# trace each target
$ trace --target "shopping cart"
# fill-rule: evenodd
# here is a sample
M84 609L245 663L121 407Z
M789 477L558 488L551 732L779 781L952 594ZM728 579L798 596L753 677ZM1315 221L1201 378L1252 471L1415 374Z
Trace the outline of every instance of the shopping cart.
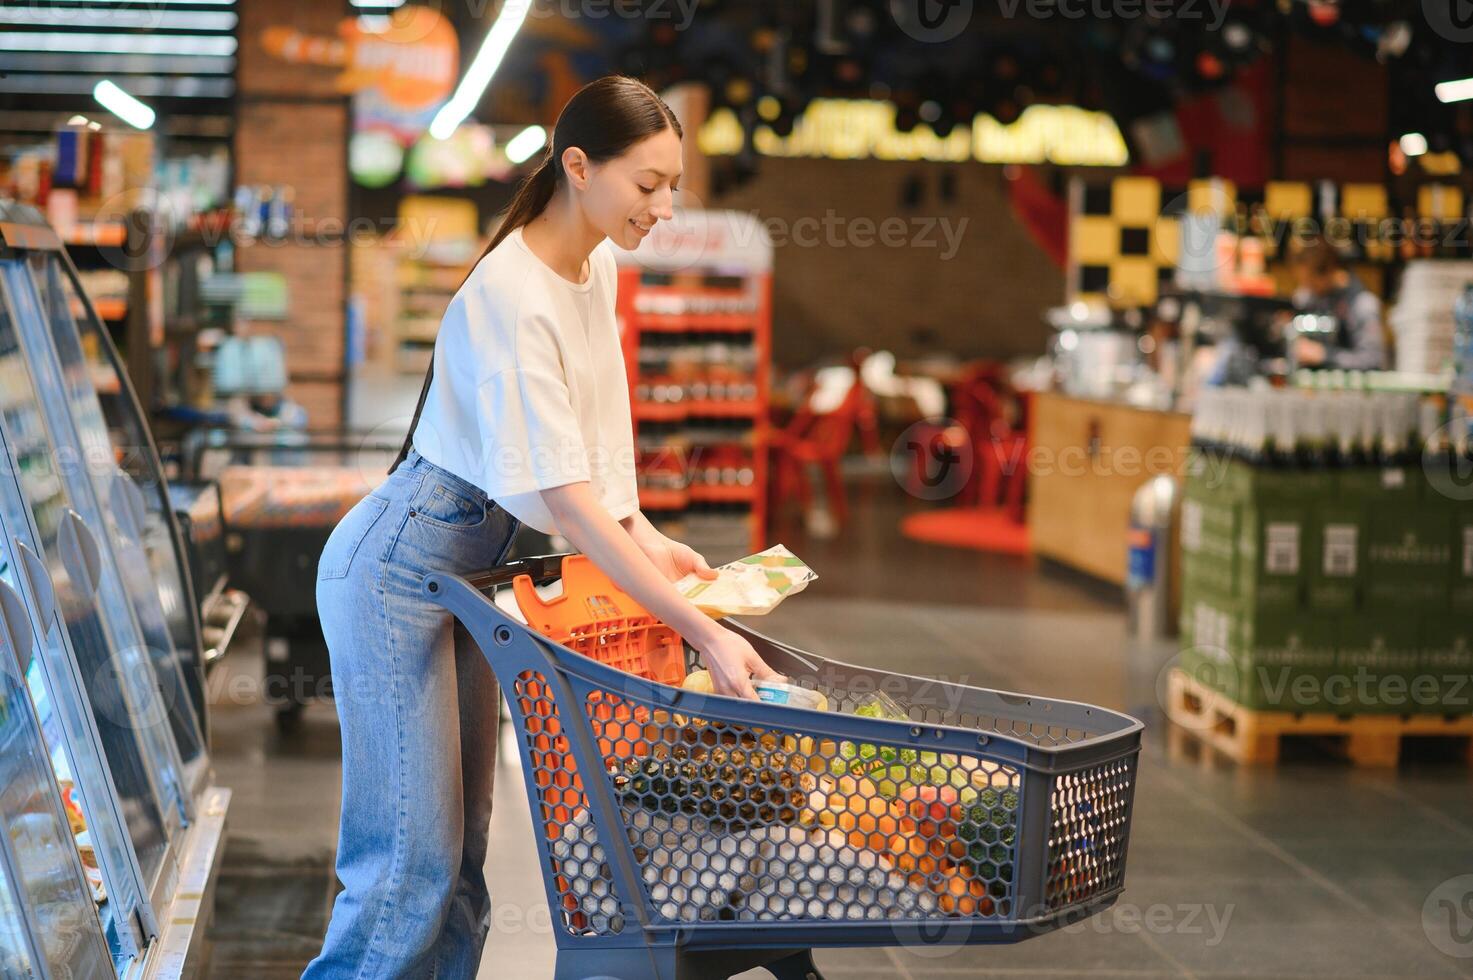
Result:
M1142 723L1104 708L892 674L816 657L732 623L774 669L827 696L831 711L801 709L698 693L624 673L545 638L497 605L497 594L519 574L544 587L558 578L563 555L526 559L477 575L430 574L423 582L424 595L459 617L484 651L506 695L514 724L558 950L556 980L713 980L763 966L781 980L821 980L810 954L813 947L928 946L1018 942L1099 912L1115 902L1122 888ZM904 720L851 714L882 704L881 691L908 715Z

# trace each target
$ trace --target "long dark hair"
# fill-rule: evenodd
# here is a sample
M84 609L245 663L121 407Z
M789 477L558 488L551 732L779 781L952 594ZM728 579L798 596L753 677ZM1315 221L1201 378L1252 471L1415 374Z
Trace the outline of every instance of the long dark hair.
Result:
M544 211L564 176L560 157L569 146L579 148L596 164L618 157L638 141L671 128L682 139L683 131L672 109L647 85L629 76L609 75L583 86L571 97L558 116L551 141L536 169L524 179L504 213L504 219L480 258L490 253L514 230L529 223ZM388 473L392 474L407 455L434 375L432 358L407 436Z
M563 178L561 156L568 147L579 147L593 163L600 163L622 155L631 145L668 128L683 138L682 128L672 109L647 85L630 76L608 75L583 86L569 100L557 118L550 144L536 169L524 179L504 213L504 219L480 258L494 249L512 231L529 223L544 211Z

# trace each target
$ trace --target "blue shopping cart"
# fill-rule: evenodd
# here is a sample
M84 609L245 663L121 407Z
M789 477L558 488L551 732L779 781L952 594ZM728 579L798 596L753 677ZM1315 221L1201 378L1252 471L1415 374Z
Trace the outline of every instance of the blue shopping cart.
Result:
M559 579L563 555L525 559L475 576L428 575L422 589L464 623L485 653L502 686L513 718L558 950L556 980L715 980L763 966L781 980L822 980L810 953L816 947L928 946L1018 942L1110 907L1122 890L1142 723L1115 711L1072 702L1006 693L874 670L817 657L732 623L766 661L794 682L824 694L831 710L808 710L694 692L618 671L536 633L497 604L496 594L521 574L542 586Z

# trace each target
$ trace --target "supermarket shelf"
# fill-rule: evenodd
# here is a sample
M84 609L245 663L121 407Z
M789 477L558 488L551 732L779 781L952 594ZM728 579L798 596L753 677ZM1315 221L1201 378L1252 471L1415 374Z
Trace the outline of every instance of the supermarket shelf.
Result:
M128 305L126 299L110 299L105 298L94 301L93 306L99 318L105 321L115 321L125 319L127 315ZM77 317L83 316L83 310L74 306L73 315Z
M660 314L644 312L635 314L639 321L641 331L678 333L691 332L719 332L750 333L759 329L759 315L754 313Z
M748 503L757 499L759 489L753 485L691 484L688 493L690 501L705 503Z
M630 386L642 478L653 484L640 489L641 505L664 531L678 536L697 532L723 540L722 549L765 548L766 495L757 488L766 486L766 417L771 328L771 254L757 258L725 246L695 243L674 269L632 261L621 264L617 306ZM710 484L671 488L669 462L673 455L681 467L693 465L697 449L752 471L752 485ZM686 396L680 401L654 401L651 395L668 393L672 385ZM734 371L747 390L726 389ZM742 396L728 399L705 398L711 390ZM740 223L746 217L728 216Z
M638 402L634 403L634 415L637 420L648 421L677 421L692 417L707 418L756 418L763 413L762 403L754 401L720 401L702 400L670 403Z
M640 487L638 494L641 508L657 510L681 510L687 506L691 498L687 491L678 489L651 487Z
M116 247L125 244L127 230L125 225L119 222L105 222L99 223L79 222L60 237L67 246L93 246Z
M744 298L744 290L727 286L665 285L643 282L636 279L641 296L648 297L648 301L658 302L663 299L674 298L684 301L701 301L705 300L724 301Z

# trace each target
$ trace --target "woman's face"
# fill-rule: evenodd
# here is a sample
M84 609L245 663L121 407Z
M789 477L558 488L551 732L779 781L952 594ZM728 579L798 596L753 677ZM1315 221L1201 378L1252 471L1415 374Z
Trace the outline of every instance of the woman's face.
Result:
M678 187L682 164L681 141L672 129L667 128L634 144L620 156L590 166L588 183L582 195L584 213L596 228L621 248L634 250L658 220L669 220L673 214L673 193Z

